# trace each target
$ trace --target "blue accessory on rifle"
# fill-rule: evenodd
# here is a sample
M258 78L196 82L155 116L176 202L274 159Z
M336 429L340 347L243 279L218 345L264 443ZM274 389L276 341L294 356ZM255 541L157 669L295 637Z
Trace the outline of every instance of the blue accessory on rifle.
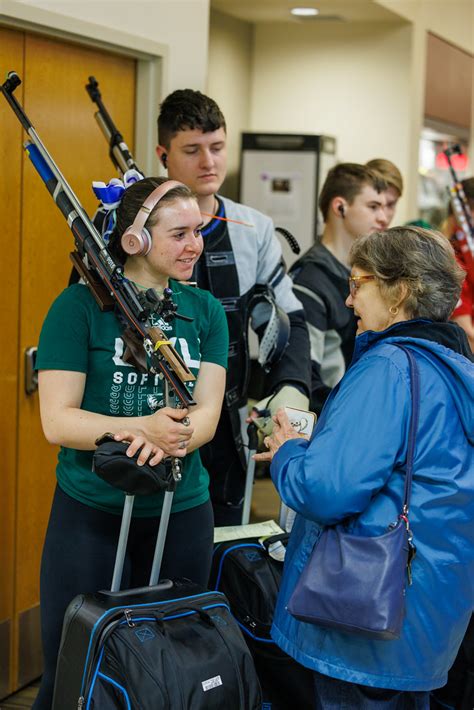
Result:
M143 179L143 175L136 170L127 170L122 179L114 177L106 184L100 181L93 181L92 186L93 192L107 210L113 209L119 206L125 190L133 184Z
M133 169L129 169L124 174L122 179L114 177L106 184L101 181L92 181L92 188L95 195L100 200L101 204L94 218L94 224L100 228L101 224L101 234L107 246L111 235L115 228L116 222L116 215L115 211L120 204L125 190L133 184L143 179L144 176L137 170ZM96 219L99 214L99 219Z
M405 591L406 577L411 585L411 565L416 551L408 520L408 513L411 490L414 450L418 423L420 391L418 369L414 356L407 347L393 343L405 352L409 360L412 406L407 455L403 508L397 521L388 526L388 530L380 536L360 536L346 532L344 524L325 527L317 541L288 603L288 611L299 620L347 633L387 640L400 638L405 609Z
M114 209L120 204L125 188L123 182L118 178L112 178L107 185L103 182L99 181L92 181L92 188L95 195L106 209Z

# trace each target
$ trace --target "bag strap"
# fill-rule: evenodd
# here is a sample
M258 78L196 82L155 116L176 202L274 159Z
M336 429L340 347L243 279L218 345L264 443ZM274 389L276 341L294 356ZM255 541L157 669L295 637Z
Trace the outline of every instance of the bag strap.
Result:
M405 481L403 507L403 516L408 515L412 484L413 466L417 429L418 431L419 415L420 393L420 380L419 369L414 356L410 349L400 344L394 343L392 344L404 351L409 361L410 377L410 386L412 402L412 411L410 423L408 444L407 451L407 460Z

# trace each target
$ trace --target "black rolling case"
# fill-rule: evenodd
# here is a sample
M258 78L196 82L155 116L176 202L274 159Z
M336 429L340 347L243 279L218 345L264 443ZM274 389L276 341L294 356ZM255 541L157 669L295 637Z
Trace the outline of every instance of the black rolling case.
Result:
M241 633L230 612L228 603L223 593L206 591L188 580L165 581L157 584L173 495L173 491L166 491L149 587L127 591L119 590L134 496L127 494L124 510L111 591L80 595L73 600L66 611L57 668L53 705L53 710L166 710L261 710L261 694L252 659Z
M270 632L283 570L283 561L272 556L274 546L286 546L290 534L285 533L269 537L261 544L257 538L240 539L217 544L214 550L210 582L212 588L225 594L228 599L232 613L243 632L253 658L262 689L263 699L262 707L266 710L310 710L314 707L314 692L313 673L302 666L280 649L271 638ZM256 430L249 425L249 459L242 521L244 525L249 522L250 504L254 474L254 463L252 455L257 449ZM289 509L282 504L280 523L288 516Z
M271 638L270 633L283 567L283 563L271 557L267 549L274 543L286 544L288 534L272 536L265 541L265 546L251 538L218 544L214 552L210 586L225 593L233 614L242 631L251 652L262 688L264 708L270 710L310 710L314 707L313 702L314 692L312 672L302 666L280 649Z

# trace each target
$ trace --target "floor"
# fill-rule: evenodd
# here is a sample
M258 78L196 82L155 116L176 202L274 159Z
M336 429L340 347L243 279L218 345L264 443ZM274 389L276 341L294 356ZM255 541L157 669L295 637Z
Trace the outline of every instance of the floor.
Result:
M21 710L30 709L32 706L37 694L39 685L39 680L1 702L0 703L0 710Z
M265 521L271 519L278 520L279 508L279 498L270 479L264 478L255 481L251 514L251 522ZM25 710L31 708L38 692L39 680L0 702L0 710Z
M273 519L278 521L279 515L280 499L270 478L263 478L255 481L252 499L251 518L251 522L263 521Z

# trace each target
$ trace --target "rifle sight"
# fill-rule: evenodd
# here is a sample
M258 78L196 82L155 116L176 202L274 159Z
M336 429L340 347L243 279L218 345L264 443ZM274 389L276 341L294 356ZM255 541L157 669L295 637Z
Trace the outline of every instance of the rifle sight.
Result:
M2 86L2 88L6 93L11 94L14 92L17 87L21 84L21 80L16 72L12 71L8 72L6 80Z
M458 144L453 144L447 148L443 151L446 156L449 157L452 155L458 154L458 155L462 154L462 150L460 145Z
M98 81L93 76L89 76L89 83L85 87L91 99L95 103L101 99L101 94L98 88Z

